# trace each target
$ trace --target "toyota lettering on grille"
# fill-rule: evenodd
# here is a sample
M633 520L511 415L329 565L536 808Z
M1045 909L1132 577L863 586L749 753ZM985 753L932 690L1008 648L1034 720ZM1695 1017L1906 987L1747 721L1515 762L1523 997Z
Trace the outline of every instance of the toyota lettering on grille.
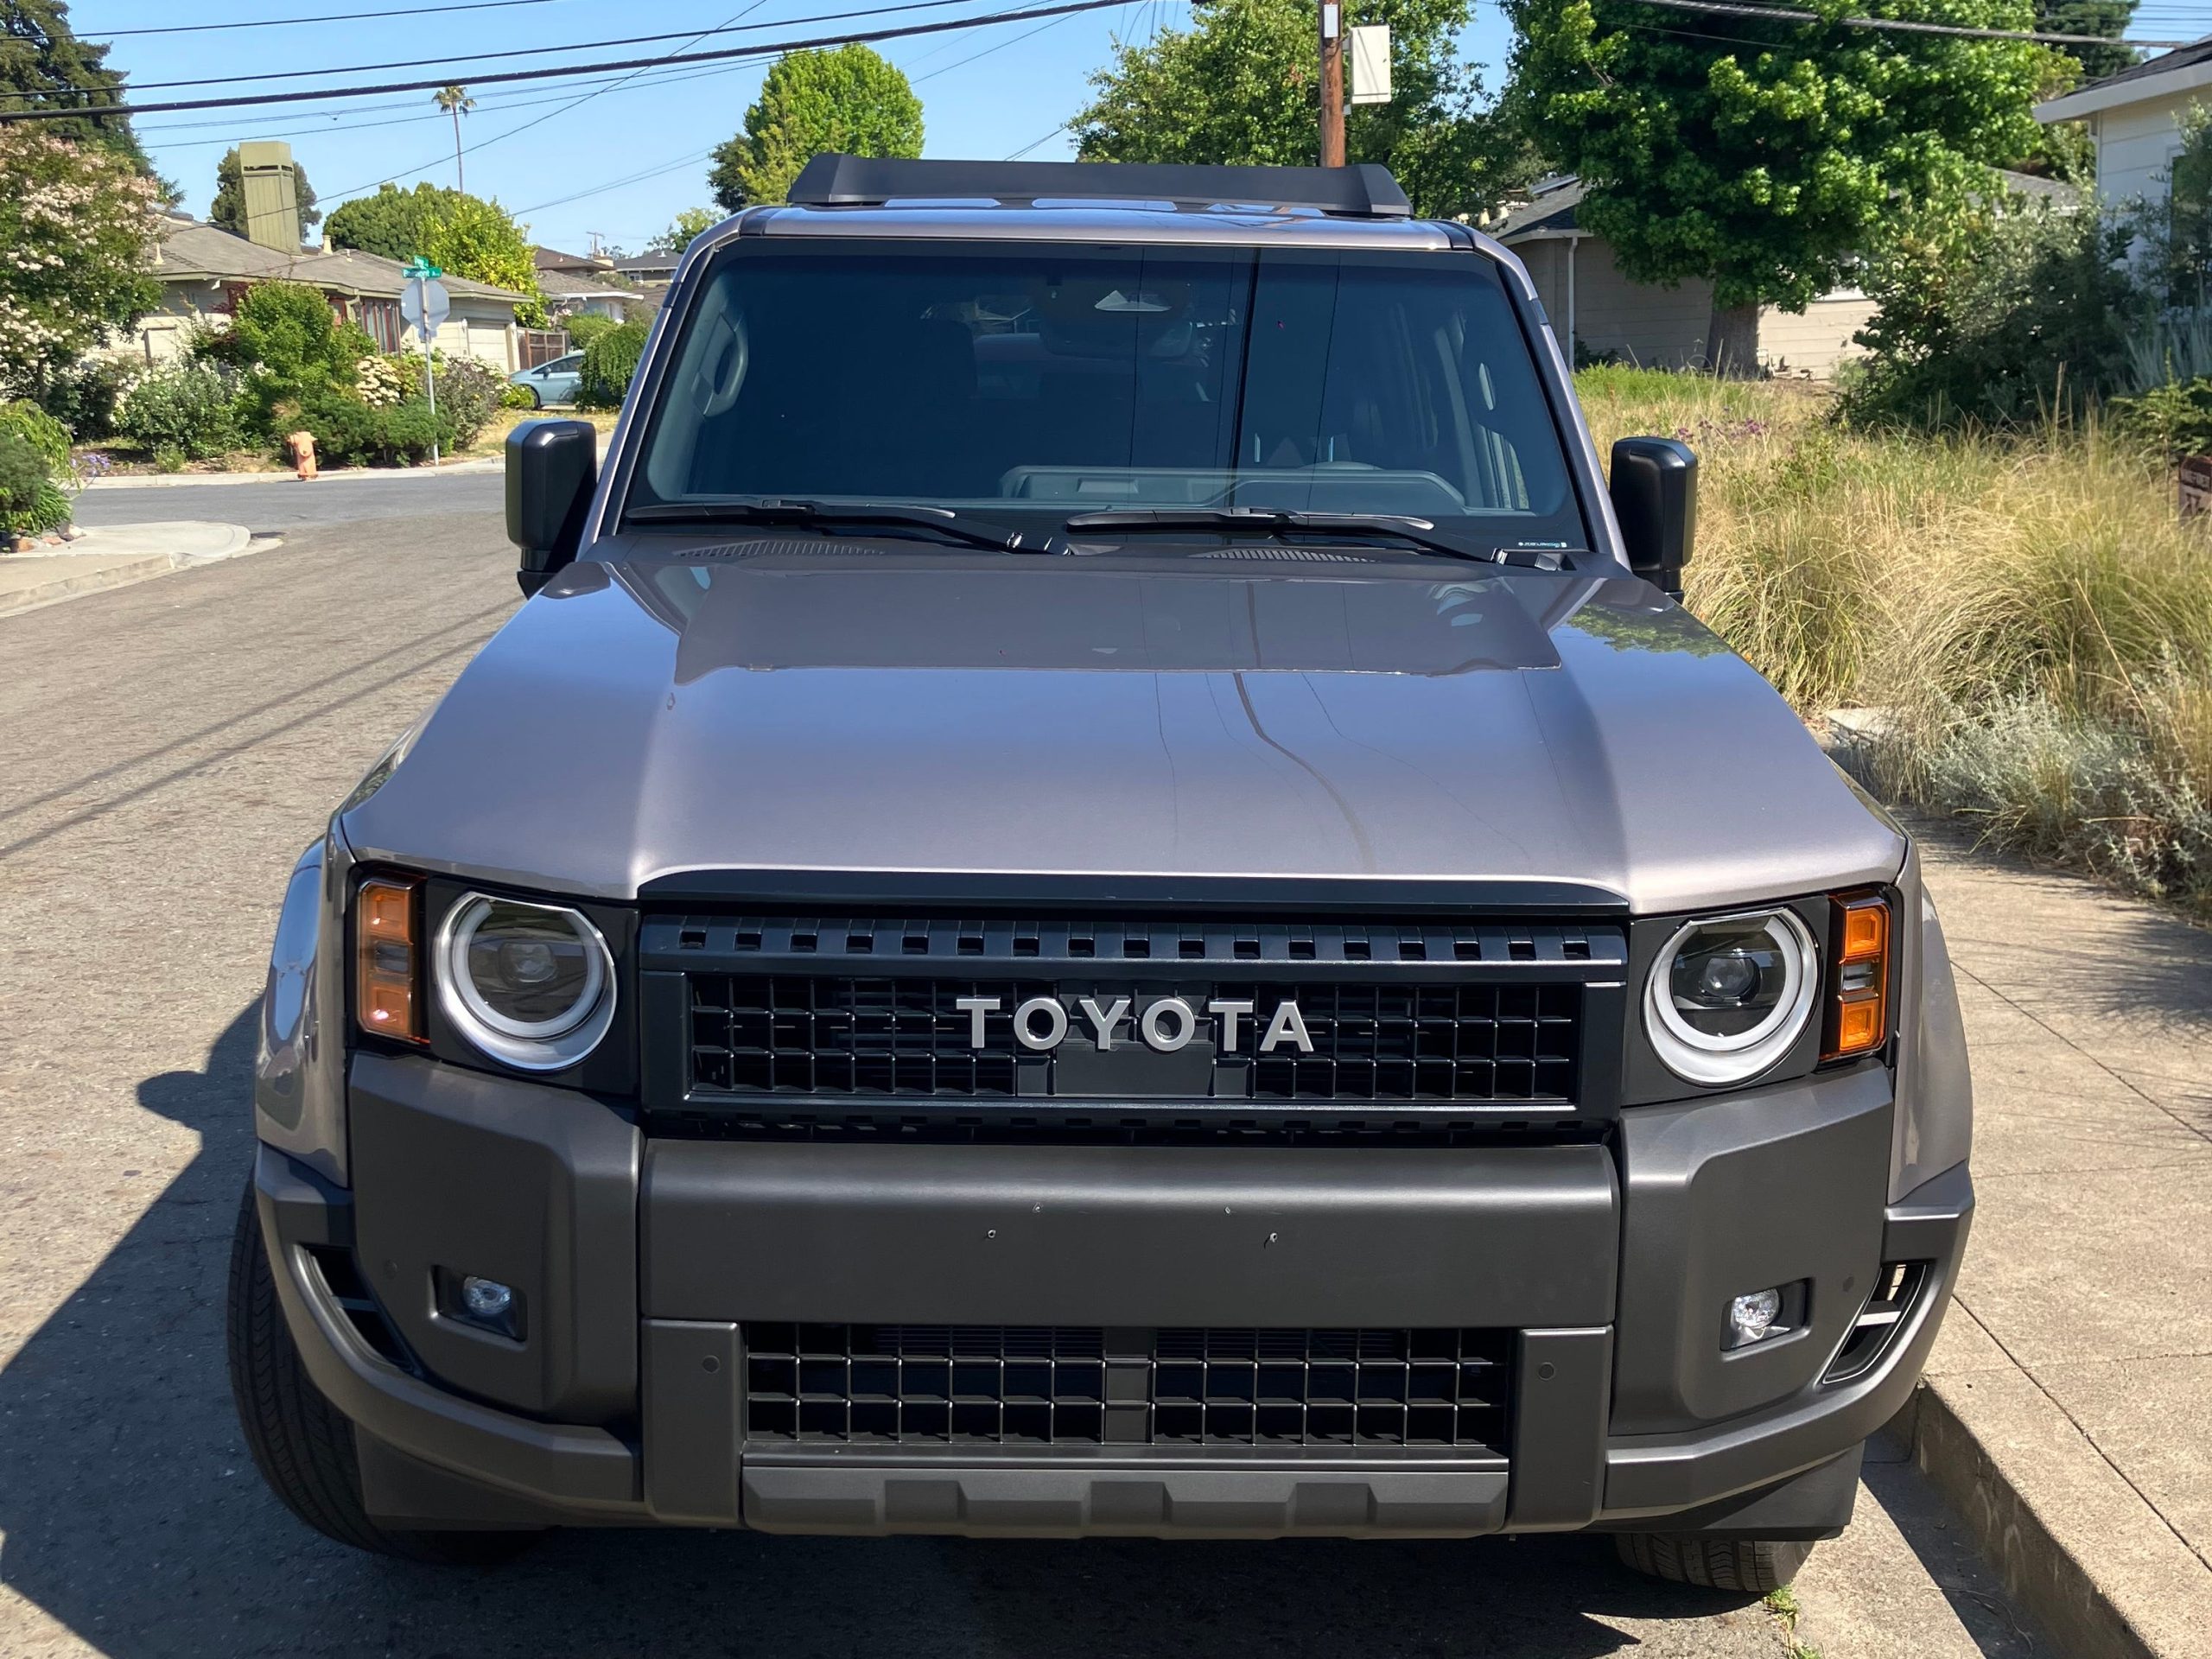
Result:
M1211 998L1200 1008L1181 996L1162 996L1136 1012L1132 997L1075 999L1072 1007L1052 996L1033 996L1015 1005L1011 1018L1015 1039L1025 1048L1040 1052L1056 1050L1076 1029L1077 1017L1089 1029L1084 1034L1103 1052L1130 1035L1154 1052L1173 1052L1190 1045L1204 1026L1212 1026L1219 1053L1235 1053L1242 1033L1262 1029L1256 1052L1264 1055L1286 1048L1311 1055L1315 1048L1295 1000L1278 1001L1262 1025L1256 1002L1248 999ZM970 1049L985 1049L987 1017L1002 1011L1005 999L988 995L955 998L954 1007L969 1016Z

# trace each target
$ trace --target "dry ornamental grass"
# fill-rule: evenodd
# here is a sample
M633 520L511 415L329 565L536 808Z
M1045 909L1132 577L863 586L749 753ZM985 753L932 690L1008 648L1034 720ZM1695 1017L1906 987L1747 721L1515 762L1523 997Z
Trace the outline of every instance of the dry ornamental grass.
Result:
M1645 432L1684 437L1702 458L1700 531L1687 602L1811 718L1840 705L1882 709L1889 734L1862 757L1870 781L1894 798L1979 818L1999 845L2082 867L2212 916L2212 524L2178 520L2171 475L2158 461L2092 428L2050 427L2024 436L1928 436L1852 432L1834 423L1827 395L1801 383L1720 382L1700 376L1607 367L1584 371L1577 383L1602 453L1615 437Z

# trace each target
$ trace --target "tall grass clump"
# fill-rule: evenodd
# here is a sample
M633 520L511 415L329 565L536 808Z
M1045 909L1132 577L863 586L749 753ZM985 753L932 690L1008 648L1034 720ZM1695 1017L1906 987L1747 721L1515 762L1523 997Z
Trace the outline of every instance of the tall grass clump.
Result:
M1687 582L1687 602L1811 718L1843 705L1878 707L1885 735L1859 757L1870 781L1891 798L1973 818L1995 844L2077 865L2212 915L2212 540L2203 524L2178 519L2170 479L2158 458L2082 421L2052 421L2005 435L1856 429L1838 423L1827 395L1800 384L1717 382L1694 376L1604 369L1579 378L1599 445L1638 431L1684 437L1702 459L1700 537Z

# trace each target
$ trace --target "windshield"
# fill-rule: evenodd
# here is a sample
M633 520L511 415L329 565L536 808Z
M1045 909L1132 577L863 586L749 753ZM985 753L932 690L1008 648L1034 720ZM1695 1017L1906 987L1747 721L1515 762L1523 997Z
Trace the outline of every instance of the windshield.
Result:
M1496 266L1478 256L1328 251L845 243L830 251L759 239L727 250L700 286L652 420L628 510L772 499L925 506L1019 526L1115 510L1236 508L1421 518L1474 547L1585 545L1558 436Z

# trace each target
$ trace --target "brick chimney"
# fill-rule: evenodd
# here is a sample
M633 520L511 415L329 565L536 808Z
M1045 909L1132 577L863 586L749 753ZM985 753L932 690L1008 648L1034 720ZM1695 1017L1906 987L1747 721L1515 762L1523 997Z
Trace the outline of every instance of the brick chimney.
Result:
M302 231L296 196L296 170L289 144L278 140L245 143L238 145L245 232L250 240L289 257L302 251Z

